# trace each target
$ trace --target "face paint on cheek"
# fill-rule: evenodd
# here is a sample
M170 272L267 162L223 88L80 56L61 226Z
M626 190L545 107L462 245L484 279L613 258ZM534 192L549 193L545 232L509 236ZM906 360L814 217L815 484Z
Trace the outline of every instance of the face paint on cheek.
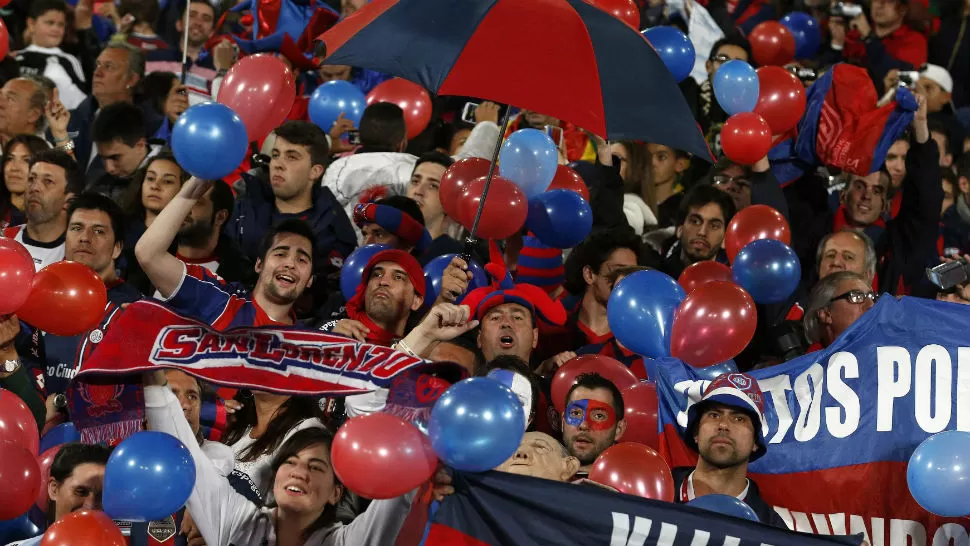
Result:
M617 421L615 413L612 406L596 400L585 399L572 402L566 407L564 419L567 425L578 427L585 422L590 430L598 431L607 430L615 426Z

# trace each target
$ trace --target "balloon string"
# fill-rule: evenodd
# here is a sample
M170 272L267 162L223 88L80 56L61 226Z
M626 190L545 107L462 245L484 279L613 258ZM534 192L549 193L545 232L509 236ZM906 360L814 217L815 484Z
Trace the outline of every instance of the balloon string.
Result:
M510 105L506 105L506 108L496 142L482 194L470 232L469 236L466 240L460 256L466 263L470 263L471 257L477 242L476 233L482 215L490 185L497 166L497 163L503 139L508 127L510 120L510 115L512 109Z

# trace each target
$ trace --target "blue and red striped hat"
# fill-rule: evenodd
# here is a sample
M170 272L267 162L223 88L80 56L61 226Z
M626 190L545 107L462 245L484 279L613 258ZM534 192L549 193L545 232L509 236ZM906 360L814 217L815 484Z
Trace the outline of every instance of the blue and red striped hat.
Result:
M432 241L430 234L424 226L409 215L398 209L390 206L373 203L361 203L354 208L353 217L354 222L359 228L366 224L376 224L396 235L409 246L413 246L419 255L424 253L430 245Z
M564 282L565 276L562 253L561 249L547 246L530 233L523 241L523 245L518 258L516 268L516 281L540 287L550 294L556 291Z
M481 320L490 309L503 304L514 303L529 309L532 315L554 325L561 325L565 323L566 313L561 303L552 299L546 291L532 284L524 283L514 284L506 268L501 254L494 240L490 240L490 262L484 267L493 280L492 285L470 291L461 304L468 305L474 312L475 318Z

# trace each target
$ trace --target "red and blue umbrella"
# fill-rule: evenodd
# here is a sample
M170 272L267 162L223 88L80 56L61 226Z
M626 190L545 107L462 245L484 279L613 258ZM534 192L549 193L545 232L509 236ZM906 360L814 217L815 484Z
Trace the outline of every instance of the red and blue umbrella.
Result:
M318 37L326 44L326 63L364 67L408 79L440 95L472 96L547 114L612 140L642 140L666 145L710 160L711 154L678 85L650 44L634 29L609 14L581 0L375 0Z

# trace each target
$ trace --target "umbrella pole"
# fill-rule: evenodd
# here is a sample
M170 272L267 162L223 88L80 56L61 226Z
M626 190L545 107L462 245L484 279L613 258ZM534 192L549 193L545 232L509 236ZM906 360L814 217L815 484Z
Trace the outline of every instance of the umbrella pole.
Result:
M466 239L460 256L466 263L470 263L472 255L477 244L478 240L476 236L477 230L485 204L490 185L495 172L502 142L510 120L510 114L512 109L510 105L506 105L506 109L503 117L495 148L492 155L491 161L480 201L469 235Z
M183 24L183 30L184 34L183 38L182 57L182 69L180 77L180 82L183 86L185 83L188 70L188 59L187 52L189 33L191 2L186 2L185 17Z

